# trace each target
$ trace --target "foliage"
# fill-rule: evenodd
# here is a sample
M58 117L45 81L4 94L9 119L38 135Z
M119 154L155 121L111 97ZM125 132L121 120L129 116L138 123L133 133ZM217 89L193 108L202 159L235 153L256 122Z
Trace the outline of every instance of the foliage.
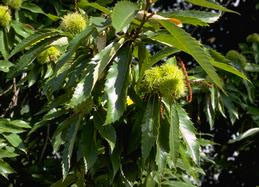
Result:
M188 112L184 108L191 100L192 92L191 85L201 93L203 89L217 92L224 99L229 90L228 84L223 85L224 76L221 69L238 75L237 80L250 84L245 75L214 51L203 45L183 29L178 27L183 23L205 26L217 20L220 16L215 19L215 15L205 11L183 11L177 18L160 14L150 13L155 2L141 0L137 2L121 1L114 3L107 1L90 2L82 0L73 4L62 4L51 0L43 2L23 1L20 8L11 12L13 18L8 27L0 27L0 50L1 54L0 67L1 95L1 128L6 129L2 131L0 166L1 174L5 177L12 172L8 180L15 185L21 183L31 184L39 186L68 186L73 184L77 186L134 186L153 186L157 185L174 186L200 186L200 177L205 173L199 165L204 159L200 147L203 146ZM139 92L139 88L151 70L156 68L167 71L158 82L161 94L156 92ZM175 58L181 52L191 55L200 66L187 71L183 61ZM188 1L212 9L231 12L232 11L210 1ZM224 100L231 119L235 121L237 116L228 100ZM175 87L171 84L173 75L172 68L178 75L173 78L178 79L181 83ZM169 86L172 86L172 93L177 96L178 100L170 98L167 93ZM188 103L183 97L184 87L188 88ZM209 122L213 127L211 111L207 111ZM150 48L159 47L154 56ZM127 104L128 98L134 103ZM167 55L174 58L166 59ZM220 68L219 75L216 68Z
M259 96L257 91L259 87L258 80L258 65L259 61L258 56L259 52L258 49L259 45L258 34L255 33L248 36L245 42L239 45L240 51L230 50L226 55L226 57L216 54L218 59L223 59L229 64L236 67L239 71L244 73L251 81L238 79L230 74L225 74L224 78L227 85L225 86L228 96L220 94L219 90L214 88L201 97L208 98L206 102L197 101L198 110L202 110L206 106L207 118L214 130L212 131L215 135L214 141L218 143L211 152L211 157L216 161L215 165L208 164L208 176L204 182L204 187L208 183L221 184L224 180L228 180L230 185L241 186L239 185L250 186L258 185L258 173L255 172L258 165L257 159L258 153L258 119L259 105L258 100ZM217 181L214 181L213 177L209 178L210 175L218 175ZM200 122L204 124L206 122ZM247 171L244 173L241 171Z

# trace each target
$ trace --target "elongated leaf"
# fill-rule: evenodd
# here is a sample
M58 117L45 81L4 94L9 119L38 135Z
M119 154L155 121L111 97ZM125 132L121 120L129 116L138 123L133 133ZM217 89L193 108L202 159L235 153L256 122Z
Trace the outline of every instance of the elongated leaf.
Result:
M114 60L113 64L110 68L107 75L105 85L105 91L108 97L108 106L106 119L105 123L108 124L113 123L118 120L120 119L120 118L123 114L126 108L127 92L128 82L129 72L129 68L131 61L131 54L132 54L130 46L125 46L120 49L117 54Z
M98 10L104 13L109 15L110 13L111 15L111 11L108 9L104 7L97 3L91 3L86 0L81 0L78 2L78 6L81 8L87 8L89 6Z
M16 65L15 66L15 70L14 70L7 75L10 77L12 77L21 73L22 70L23 72L25 67L26 69L26 66L30 65L40 52L41 52L52 42L58 39L61 36L53 36L55 37L48 38L40 42L31 48L27 53L20 57Z
M106 126L104 126L105 122L105 113L98 112L94 117L94 123L98 131L104 139L108 142L110 146L111 152L113 152L116 142L116 132L112 125Z
M193 10L185 10L183 11L176 11L169 13L162 13L161 15L165 16L166 17L171 17L179 19L182 23L195 25L195 26L199 25L200 26L208 26L208 24L216 22L220 17L221 15L221 13L215 13L203 11Z
M234 74L248 81L250 80L243 74L243 73L239 71L234 67L230 65L223 63L212 60L210 61L212 65L218 68L223 70Z
M95 163L97 159L97 150L96 145L94 139L94 128L93 124L87 124L86 127L82 128L82 133L80 137L79 148L77 152L77 160L79 160L82 158L84 158L85 162L86 162L87 170L91 168Z
M13 49L10 54L8 58L10 59L12 56L30 46L37 42L46 38L53 37L58 35L62 35L60 34L62 33L56 30L41 30L31 35L27 38L26 38Z
M0 159L5 158L12 158L17 156L19 155L13 152L7 151L9 150L0 149Z
M180 131L183 137L185 142L189 149L191 157L196 164L198 164L199 160L199 145L197 139L195 135L195 129L188 115L183 108L178 105L177 105L176 109L179 117L179 121Z
M170 46L173 46L191 55L201 66L211 79L219 88L223 89L222 86L222 82L216 72L212 65L210 63L211 57L201 48L200 44L196 40L183 30L173 24L166 21L160 21L161 24L168 30L171 35L165 34L160 34L154 37L152 37L152 39L157 40Z
M112 24L113 26L116 30L116 32L120 32L121 31L130 24L130 23L134 18L134 17L137 13L138 8L137 5L129 1L121 1L117 3L114 8L111 16L112 18Z
M70 161L74 147L75 142L77 135L78 130L80 126L81 121L81 117L79 117L78 116L77 121L73 121L73 124L70 124L70 126L67 130L65 140L66 142L64 148L62 160L62 168L63 178L65 179L69 171L70 167Z
M11 134L7 135L4 135L4 136L11 145L24 151L24 145L22 141L22 140L19 135L15 134Z
M238 14L240 14L236 12L226 8L214 2L206 0L184 0L195 5L201 6L204 7L213 9L222 11L227 12L229 12Z
M86 100L90 95L98 79L103 72L106 67L110 62L116 54L117 52L123 44L125 40L123 38L117 43L112 43L105 48L91 60L90 64L89 62L88 70L85 77L78 83L76 87L73 95L69 105L73 108L74 107Z
M7 178L8 174L14 173L15 171L10 167L8 163L4 162L1 158L0 161L0 174L6 178Z
M259 128L252 128L248 130L239 136L235 139L229 141L228 143L234 143L242 140L255 135L258 133L259 133Z
M167 105L166 107L167 111L167 115L166 115L168 122L170 126L169 133L169 141L170 155L172 160L174 164L174 166L176 166L177 158L178 158L179 146L179 118L176 106L175 104L169 104L169 106Z
M25 131L23 128L15 126L15 125L10 124L10 120L2 119L0 119L0 133L6 133L4 132L11 133L21 133Z
M180 52L180 50L176 48L168 47L164 47L166 48L162 49L154 55L149 57L149 59L145 61L145 62L142 67L141 71L143 71L143 72L148 69L154 65L158 62L166 57L167 57L178 52Z
M6 40L6 36L4 35L6 35L3 29L0 29L0 52L4 59L7 60L8 58L8 45Z
M70 41L69 45L67 49L67 52L62 55L58 60L56 63L57 63L56 71L62 67L71 57L76 51L79 47L82 42L92 34L95 30L93 26L88 26L86 29L79 34L75 36L71 42Z
M144 164L146 160L147 159L154 144L156 140L158 132L159 124L159 117L160 113L159 102L156 96L152 98L150 98L146 106L146 108L144 116L142 123L141 132L142 130L141 144L141 146L142 160Z
M46 16L50 19L54 21L56 21L60 18L59 17L52 14L45 13L39 6L33 3L26 1L24 3L23 1L21 8L24 9L25 9L34 13L42 14Z

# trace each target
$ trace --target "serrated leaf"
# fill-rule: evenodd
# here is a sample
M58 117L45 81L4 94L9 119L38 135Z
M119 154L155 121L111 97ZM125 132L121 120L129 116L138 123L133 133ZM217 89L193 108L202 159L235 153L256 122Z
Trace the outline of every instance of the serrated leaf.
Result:
M105 124L115 123L114 122L120 119L120 118L123 114L126 108L127 93L128 85L129 72L129 68L131 61L131 54L132 56L131 47L129 46L123 46L118 52L114 60L112 65L109 70L106 78L105 87L105 91L108 97L108 105L106 119Z
M184 109L178 105L177 104L176 108L179 118L179 123L180 131L185 142L189 150L190 154L190 155L195 163L198 164L199 160L199 145L197 139L195 135L195 129L192 122Z
M238 14L240 14L232 10L226 8L214 2L206 0L184 0L195 5L201 6L204 7L213 9L222 11L227 12L229 12Z
M21 8L24 9L25 9L31 12L45 15L46 16L53 21L55 21L59 20L59 17L52 14L46 13L37 5L33 3L26 1L22 3Z
M14 55L19 52L39 41L44 40L42 39L53 37L61 34L61 33L55 30L50 30L44 29L46 30L41 30L31 35L27 38L26 38L13 49L10 54L8 58L9 59Z
M70 167L70 160L72 156L72 151L73 153L74 146L76 139L78 130L80 126L81 121L81 117L79 115L76 119L76 121L72 121L69 128L67 130L65 134L65 142L62 159L62 169L63 179L65 179L68 174Z
M182 21L183 23L195 25L206 26L210 23L214 23L215 22L220 18L221 14L222 13L215 13L203 11L193 10L186 10L182 11L175 11L171 13L163 13L162 15L166 16L167 17L173 17L178 19Z
M130 23L134 18L137 13L138 8L137 5L131 2L127 1L121 1L117 3L114 8L111 16L112 20L112 26L115 28L116 32L120 32L121 31L130 24Z
M148 157L153 146L156 140L158 132L159 125L159 121L160 109L159 102L157 97L153 97L149 98L144 114L144 117L142 121L141 132L142 132L141 141L141 145L142 161L144 164Z
M52 42L58 39L61 36L53 36L55 37L48 38L38 43L34 46L26 53L22 56L20 57L17 63L14 67L16 68L8 74L9 77L13 77L13 76L17 75L23 71L24 71L24 67L25 68L33 62L33 61L37 56L40 53Z
M162 33L157 35L151 38L160 42L179 49L191 55L200 65L208 75L211 79L219 88L223 90L222 82L216 72L214 68L210 63L211 58L204 50L201 46L198 41L197 41L182 29L173 24L166 21L160 21L160 22L168 31L171 35Z
M61 68L72 56L74 54L81 44L81 43L85 41L85 39L89 37L95 30L96 29L92 26L88 26L85 30L75 36L69 43L69 45L67 49L66 53L65 53L60 57L56 63L57 64L56 69L56 73L57 71L57 70Z
M70 101L69 106L73 108L85 101L87 99L88 99L98 79L105 69L108 64L109 64L123 44L125 40L123 38L117 43L112 43L104 48L102 51L92 58L91 62L89 63L88 70L85 76L77 85L74 92L71 100Z
M86 163L86 171L90 169L95 163L98 157L97 152L96 144L94 138L94 128L93 124L87 124L86 126L82 128L82 133L80 137L79 146L77 153L77 160L84 158Z
M238 76L241 77L241 78L246 80L249 81L249 80L246 76L246 75L241 72L234 67L230 65L223 63L212 60L210 61L213 66L223 70L229 72Z
M166 111L166 117L170 127L169 130L169 140L170 156L174 164L175 167L176 165L178 156L180 139L179 138L179 118L177 108L176 104L173 104L169 102L168 101L165 105Z

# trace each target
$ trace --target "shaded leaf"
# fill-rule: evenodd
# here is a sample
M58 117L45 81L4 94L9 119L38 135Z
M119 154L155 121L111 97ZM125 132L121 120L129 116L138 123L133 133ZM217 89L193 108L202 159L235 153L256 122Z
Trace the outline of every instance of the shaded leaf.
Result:
M108 103L107 114L105 124L115 123L114 122L120 119L120 118L123 114L126 108L127 93L128 85L129 72L129 68L131 61L131 54L132 54L130 46L125 46L120 49L117 54L112 65L109 70L106 79L105 85L105 89L104 89L108 97Z
M157 97L152 97L150 98L149 99L144 113L144 117L142 121L142 125L141 129L142 133L141 140L141 146L142 160L144 164L146 160L147 159L154 144L156 140L158 132L159 125L159 121L160 109L159 102Z
M124 39L123 38L117 43L112 43L105 48L91 60L90 64L89 62L88 70L85 76L77 85L74 92L71 100L69 104L72 108L80 104L90 97L90 95L98 79L105 69L106 67L114 57L119 49L123 44L124 43Z

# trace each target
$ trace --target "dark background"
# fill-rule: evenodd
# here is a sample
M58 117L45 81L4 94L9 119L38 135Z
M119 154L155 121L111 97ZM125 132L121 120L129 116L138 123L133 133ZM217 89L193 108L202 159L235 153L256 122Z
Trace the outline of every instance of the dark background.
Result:
M259 184L259 139L258 137L248 145L238 144L229 144L227 143L231 136L237 132L239 128L238 124L233 126L225 122L224 118L219 118L215 123L215 128L211 131L203 127L207 125L206 120L201 124L205 125L199 129L207 133L211 133L213 136L213 141L218 144L211 147L210 154L210 158L215 161L215 164L207 163L203 166L206 174L203 178L202 183L202 187L254 187ZM234 10L240 13L240 15L228 13L226 13L215 23L210 25L210 27L191 27L186 29L195 37L202 40L202 43L206 44L216 49L223 54L232 49L238 50L239 43L245 42L247 36L255 32L259 33L259 10L256 9L256 4L259 4L259 0L241 0L239 1L233 0L223 1L220 3L228 8ZM197 7L191 7L188 3L173 1L158 1L156 5L158 9L163 9L168 10L177 8L186 9L190 8L194 9Z

